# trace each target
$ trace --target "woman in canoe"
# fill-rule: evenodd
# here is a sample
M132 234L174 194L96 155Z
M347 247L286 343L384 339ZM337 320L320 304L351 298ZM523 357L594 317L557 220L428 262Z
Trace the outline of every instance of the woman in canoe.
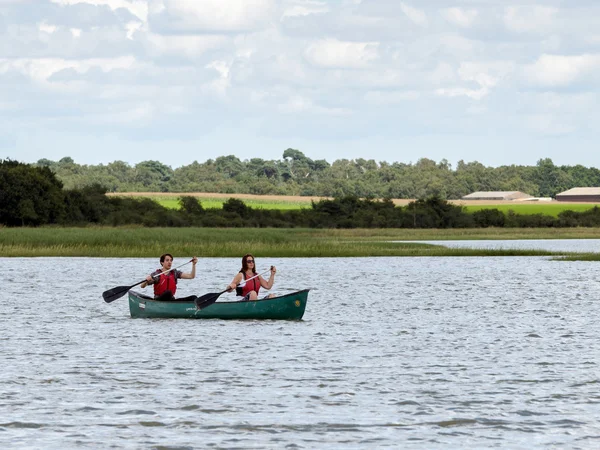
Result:
M140 285L144 288L149 285L154 285L154 296L155 300L175 300L175 295L177 288L177 279L194 279L196 274L196 266L198 259L194 256L192 260L192 270L188 274L176 269L171 270L173 259L171 254L167 253L160 256L160 261L161 267L146 277L146 281ZM178 300L194 300L197 296L189 296Z
M268 291L272 288L276 271L276 267L271 265L269 279L265 280L261 275L256 276L256 265L254 256L251 254L246 254L242 259L242 268L235 276L227 288L228 292L236 289L236 294L243 297L243 300L257 300L258 298L260 288L262 287ZM270 294L264 298L270 298L274 297L274 294ZM244 283L246 279L250 280L241 286L237 285Z

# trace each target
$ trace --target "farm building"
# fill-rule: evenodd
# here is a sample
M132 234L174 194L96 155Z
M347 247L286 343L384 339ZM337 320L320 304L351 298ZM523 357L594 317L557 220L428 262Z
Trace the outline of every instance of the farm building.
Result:
M600 203L600 187L578 187L560 193L556 195L556 200L559 201L582 202L591 202Z
M528 199L532 197L531 195L522 192L516 191L490 191L488 192L482 191L478 192L475 192L468 195L462 197L463 200L517 200Z

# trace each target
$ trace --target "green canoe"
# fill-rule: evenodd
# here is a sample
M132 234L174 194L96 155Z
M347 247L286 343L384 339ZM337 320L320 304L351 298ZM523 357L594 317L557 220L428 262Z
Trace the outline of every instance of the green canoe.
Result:
M158 301L148 296L129 290L129 305L131 318L187 318L210 319L263 319L300 320L303 316L305 309L309 290L307 289L268 299L261 299L253 301L217 302L201 310L197 310L195 303L191 301Z

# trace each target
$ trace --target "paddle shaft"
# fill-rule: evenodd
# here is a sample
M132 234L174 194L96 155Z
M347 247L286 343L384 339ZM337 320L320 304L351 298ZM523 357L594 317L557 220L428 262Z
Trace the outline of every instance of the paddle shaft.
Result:
M229 287L226 289L218 293L210 293L196 298L195 303L198 310L202 309L216 302L219 297L224 293L229 291L230 289ZM270 269L263 272L245 280L242 282L244 283L265 274L270 271ZM241 285L243 283L237 283L236 287Z
M174 268L172 268L166 271L161 272L160 275L166 274L172 271L180 268L192 262L193 260L193 259L181 265ZM135 285L140 284L148 280L144 280L141 282ZM154 276L159 276L159 274L158 274Z
M269 272L271 270L269 269L265 271L252 277L245 280L244 280L236 285L236 287L240 286L240 285L244 284L249 281L265 274Z

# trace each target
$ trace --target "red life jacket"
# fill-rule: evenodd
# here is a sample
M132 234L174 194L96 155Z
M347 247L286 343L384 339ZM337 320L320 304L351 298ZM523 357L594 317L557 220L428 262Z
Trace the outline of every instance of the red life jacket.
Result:
M259 277L257 277L245 283L245 284L242 288L241 296L246 296L249 292L254 291L255 291L257 295L261 286L260 282ZM246 273L242 272L244 281L246 278Z
M155 297L160 295L164 293L165 291L170 290L174 297L176 292L177 286L177 278L176 269L166 274L161 273L158 282L154 282L154 293ZM160 273L163 269L158 269L153 275Z

